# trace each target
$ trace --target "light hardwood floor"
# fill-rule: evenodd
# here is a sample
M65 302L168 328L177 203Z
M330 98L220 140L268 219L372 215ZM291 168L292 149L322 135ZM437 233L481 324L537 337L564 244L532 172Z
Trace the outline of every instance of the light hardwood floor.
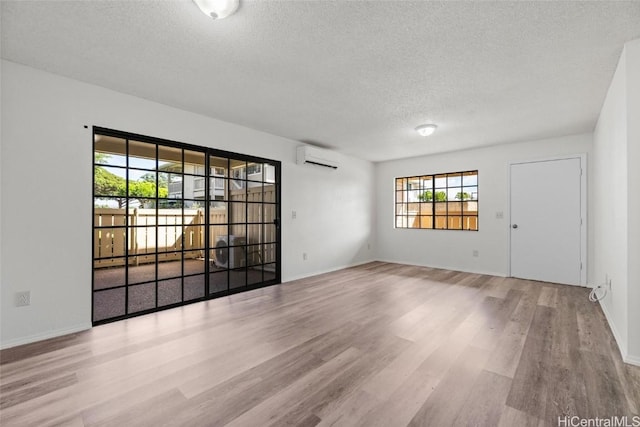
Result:
M417 426L422 425L555 426L559 416L576 415L586 418L637 415L640 408L640 368L624 364L599 306L588 301L588 289L427 268L379 262L97 327L90 331L1 351L0 425L4 426L93 425L126 426L184 425L189 426L314 426Z

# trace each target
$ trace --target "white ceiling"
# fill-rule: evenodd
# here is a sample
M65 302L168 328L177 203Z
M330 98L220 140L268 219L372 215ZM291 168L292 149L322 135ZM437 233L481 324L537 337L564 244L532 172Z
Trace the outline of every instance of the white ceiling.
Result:
M375 161L592 131L625 41L640 37L640 2L596 1L592 2L308 1L242 1L237 14L216 22L204 16L192 1L2 1L2 58L108 88L296 140L333 148L342 152ZM413 130L418 124L433 122L440 127L431 138L421 138Z

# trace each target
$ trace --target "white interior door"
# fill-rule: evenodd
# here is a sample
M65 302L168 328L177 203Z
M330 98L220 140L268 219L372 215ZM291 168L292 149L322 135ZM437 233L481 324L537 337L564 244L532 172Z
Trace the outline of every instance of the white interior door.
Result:
M512 164L510 173L511 181L511 232L511 273L513 277L575 285L583 284L582 276L582 217L581 158L563 159L526 163Z

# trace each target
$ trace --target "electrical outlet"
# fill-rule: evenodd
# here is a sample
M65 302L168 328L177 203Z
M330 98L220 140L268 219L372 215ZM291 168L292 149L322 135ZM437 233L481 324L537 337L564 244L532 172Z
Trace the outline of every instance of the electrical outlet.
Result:
M296 219L297 217L297 213L294 209L292 212L291 218L292 216L292 219Z
M367 247L367 249L370 250L371 248L371 246L368 242Z
M30 304L30 291L23 291L21 292L17 292L15 295L15 306L18 307L25 306L29 306Z
M477 250L473 250L472 253L473 257L479 257L479 251Z
M503 219L504 217L504 213L501 211L497 211L495 215L496 219Z
M307 259L307 254L305 251L302 255L303 260L306 261Z

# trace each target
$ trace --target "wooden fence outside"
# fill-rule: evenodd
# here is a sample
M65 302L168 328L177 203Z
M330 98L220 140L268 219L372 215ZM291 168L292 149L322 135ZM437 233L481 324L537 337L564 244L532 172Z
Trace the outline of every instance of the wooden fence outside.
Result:
M477 201L467 201L463 202L457 201L456 202L436 203L436 217L429 214L420 214L420 208L424 212L432 213L432 203L413 203L398 205L402 207L403 211L397 214L407 215L404 226L409 226L409 228L461 229L474 230L478 230L478 218Z
M127 214L126 209L94 208L94 267L98 268L125 265L127 252L130 265L135 265L156 262L156 250L158 262L178 260L182 257L182 249L187 259L205 258L205 208L193 209L153 209L133 208ZM219 207L211 207L209 216L210 232L210 248L214 248L219 238L229 234L227 218L231 212L231 223L268 223L264 226L231 227L231 232L238 237L244 237L247 245L276 241L276 226L272 225L276 214L275 205L245 202L275 202L275 189L271 186L264 186L244 190L231 192L230 200L234 208L227 209L226 205ZM275 244L266 244L262 254L254 254L260 263L275 262ZM127 240L126 233L127 215L129 226L129 235Z

